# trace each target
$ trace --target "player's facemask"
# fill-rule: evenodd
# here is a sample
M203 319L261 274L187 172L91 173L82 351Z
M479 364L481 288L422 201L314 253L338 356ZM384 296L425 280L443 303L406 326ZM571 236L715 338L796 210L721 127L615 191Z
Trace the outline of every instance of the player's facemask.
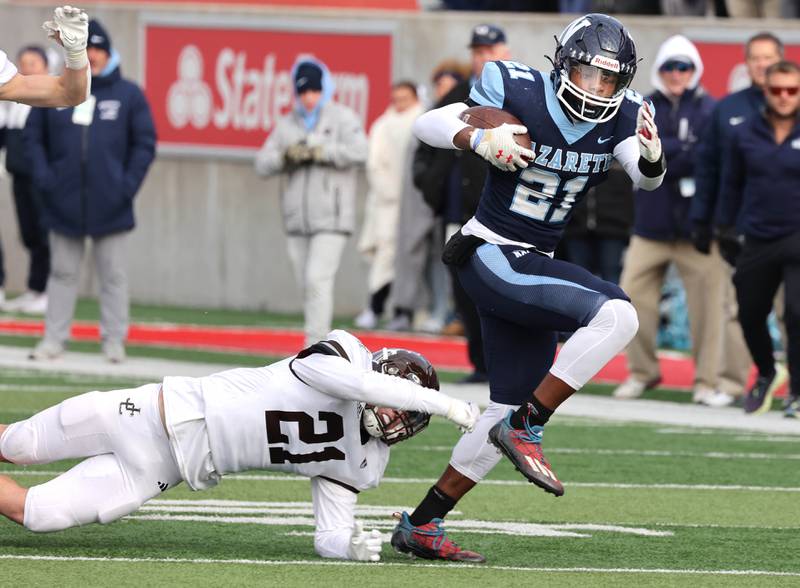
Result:
M625 91L633 76L623 76L613 71L579 62L573 62L566 68L560 70L559 74L560 78L556 93L557 97L571 114L578 119L590 122L601 123L610 120L617 112L625 96Z
M382 440L389 446L407 439L421 431L427 426L430 420L430 415L421 412L403 411L390 408L376 407L368 405L363 409L362 424L369 435Z
M423 430L430 422L430 415L422 412L406 411L365 405L362 416L362 423L365 430L373 437L382 439L388 446L407 439ZM373 353L372 360L373 370L384 374L409 380L415 384L427 388L439 390L438 376L432 364L421 354L405 349L389 349L385 348Z
M636 49L632 38L621 22L611 16L594 13L579 17L570 23L556 39L556 51L552 60L554 67L554 87L558 98L565 110L572 116L580 120L597 123L607 122L616 114L624 98L626 89L634 77L637 67Z

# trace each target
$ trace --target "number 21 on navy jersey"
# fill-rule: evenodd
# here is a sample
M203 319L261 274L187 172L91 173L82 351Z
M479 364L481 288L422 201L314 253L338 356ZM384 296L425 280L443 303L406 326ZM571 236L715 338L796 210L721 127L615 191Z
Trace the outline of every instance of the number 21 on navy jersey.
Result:
M557 97L550 77L523 64L511 61L486 63L481 77L471 91L470 98L476 104L501 108L517 117L528 129L536 156L526 169L515 172L504 172L491 166L476 215L478 220L496 233L506 238L531 244L543 251L554 251L574 207L590 188L604 181L613 159L615 147L635 133L637 109L643 99L636 92L628 91L617 114L605 123L574 121L565 114Z

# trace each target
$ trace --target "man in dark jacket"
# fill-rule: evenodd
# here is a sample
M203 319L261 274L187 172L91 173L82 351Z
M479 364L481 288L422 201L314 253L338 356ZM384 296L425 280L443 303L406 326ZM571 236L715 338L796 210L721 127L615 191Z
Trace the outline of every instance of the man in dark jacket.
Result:
M764 104L763 86L767 67L779 61L783 54L783 46L780 40L771 33L759 33L748 40L745 47L745 62L752 85L721 100L714 110L706 131L697 148L695 166L696 192L691 201L690 215L693 225L692 239L697 249L716 258L723 270L730 277L730 269L711 247L712 237L712 225L716 222L721 200L728 196L721 190L723 156L730 143L734 129L760 111ZM736 297L730 278L724 281L723 303L724 311L721 362L718 372L718 386L721 391L733 396L741 396L745 390L752 362L737 318Z
M667 270L673 263L681 276L686 292L695 364L694 401L720 405L731 404L733 397L716 394L720 347L722 309L719 303L724 278L719 264L710 256L696 251L690 239L689 206L694 193L693 162L697 139L707 125L714 103L699 84L704 65L694 44L682 35L675 35L662 43L653 66L651 81L657 90L649 97L655 107L655 116L665 155L669 163L664 181L660 187L648 193L640 192L636 194L634 232L625 260L621 285L630 297L639 317L639 329L627 349L630 377L613 392L616 398L632 398L658 383L661 377L656 350L656 339L659 322L659 301Z
M488 170L486 163L470 151L436 149L421 142L414 156L413 168L415 185L421 190L426 202L441 216L445 226L445 241L475 214ZM459 83L436 104L435 108L467 100L474 81L480 77L484 65L490 61L510 59L510 53L503 30L493 25L483 24L473 28L470 45L472 69L472 78ZM459 283L455 270L451 267L453 294L457 312L464 324L468 345L468 354L474 370L463 382L468 383L488 382L488 377L483 352L480 321L476 307Z
M33 182L43 195L44 222L50 232L51 270L47 288L48 298L45 337L31 353L31 359L47 359L59 356L68 337L77 295L79 270L87 236L93 240L93 254L99 282L103 353L114 363L124 360L124 341L127 335L129 307L127 285L125 246L128 232L135 227L133 201L154 158L156 137L149 106L140 88L134 83L122 78L119 67L120 56L112 47L108 34L98 22L93 20L89 26L88 54L93 77L91 98L75 108L59 110L34 109L28 118L26 135L34 165Z
M23 140L24 128L31 106L21 103L7 103L4 114L3 145L6 150L6 168L12 179L12 189L19 230L22 241L29 254L29 270L26 292L0 306L3 311L43 315L47 305L46 285L50 266L50 255L47 234L41 219L41 197L34 188L32 180L32 163ZM32 45L22 49L18 54L19 71L23 75L48 75L48 59L43 47ZM2 271L0 271L0 286L2 286Z
M784 284L785 321L788 341L787 356L790 378L796 392L800 381L800 118L800 64L784 61L770 66L766 74L766 108L735 129L723 167L723 193L727 196L721 202L719 216L719 243L725 259L735 266L734 280L741 323L748 348L758 369L758 376L744 401L744 412L758 414L771 409L773 393L786 381L786 370L774 361L772 340L766 323L780 284ZM787 401L787 416L795 416L798 406L797 393Z

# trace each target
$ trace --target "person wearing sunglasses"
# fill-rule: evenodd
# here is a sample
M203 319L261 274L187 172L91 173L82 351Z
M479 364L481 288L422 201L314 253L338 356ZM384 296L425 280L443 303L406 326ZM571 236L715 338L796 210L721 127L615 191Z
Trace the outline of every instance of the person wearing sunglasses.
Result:
M695 362L694 401L717 405L729 404L733 398L716 392L719 360L722 317L721 299L723 278L722 265L711 256L700 253L692 245L689 211L694 189L694 161L697 142L707 125L716 101L708 95L699 83L703 73L703 64L696 46L683 35L674 35L662 44L653 63L650 81L656 91L648 97L655 107L655 120L669 165L663 183L652 192L636 191L633 234L624 261L620 285L630 297L639 317L639 329L626 350L630 377L613 391L616 398L634 398L658 384L661 378L656 349L661 291L670 265L675 265L685 287L691 333L693 358Z
M767 325L767 318L773 307L773 301L780 285L784 283L785 324L788 338L787 359L790 380L794 386L794 394L790 393L785 404L786 416L794 417L800 405L800 305L800 118L800 65L791 61L782 61L769 67L765 75L766 104L759 116L755 116L735 130L723 165L724 191L726 197L721 204L719 220L719 245L725 259L735 267L734 282L739 309L738 314L748 348L758 369L758 377L745 399L745 412L757 414L771 409L773 394L785 380L786 372L774 359L772 342Z
M713 236L712 227L718 218L720 202L728 196L721 188L725 178L721 172L723 156L737 127L758 114L764 105L764 87L767 67L783 59L783 44L773 33L763 32L750 37L745 46L745 65L752 82L751 86L722 98L716 106L706 131L703 135L696 151L695 164L696 194L691 198L690 215L692 222L692 240L696 249L714 257L724 273L729 276L732 270L712 247ZM745 393L752 363L737 316L736 298L731 279L725 279L723 289L723 327L721 359L718 371L718 390L732 398L741 397Z

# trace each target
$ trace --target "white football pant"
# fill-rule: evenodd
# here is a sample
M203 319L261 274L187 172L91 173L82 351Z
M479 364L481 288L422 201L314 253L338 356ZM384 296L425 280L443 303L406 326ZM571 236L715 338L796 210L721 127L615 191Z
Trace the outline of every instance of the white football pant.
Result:
M42 464L65 459L88 458L51 481L29 488L24 509L24 527L37 532L50 532L90 523L108 523L134 512L145 502L181 481L180 472L171 452L168 439L159 415L158 404L159 384L150 384L134 389L88 393L68 399L25 420L10 425L0 439L0 452L5 459L20 465Z

